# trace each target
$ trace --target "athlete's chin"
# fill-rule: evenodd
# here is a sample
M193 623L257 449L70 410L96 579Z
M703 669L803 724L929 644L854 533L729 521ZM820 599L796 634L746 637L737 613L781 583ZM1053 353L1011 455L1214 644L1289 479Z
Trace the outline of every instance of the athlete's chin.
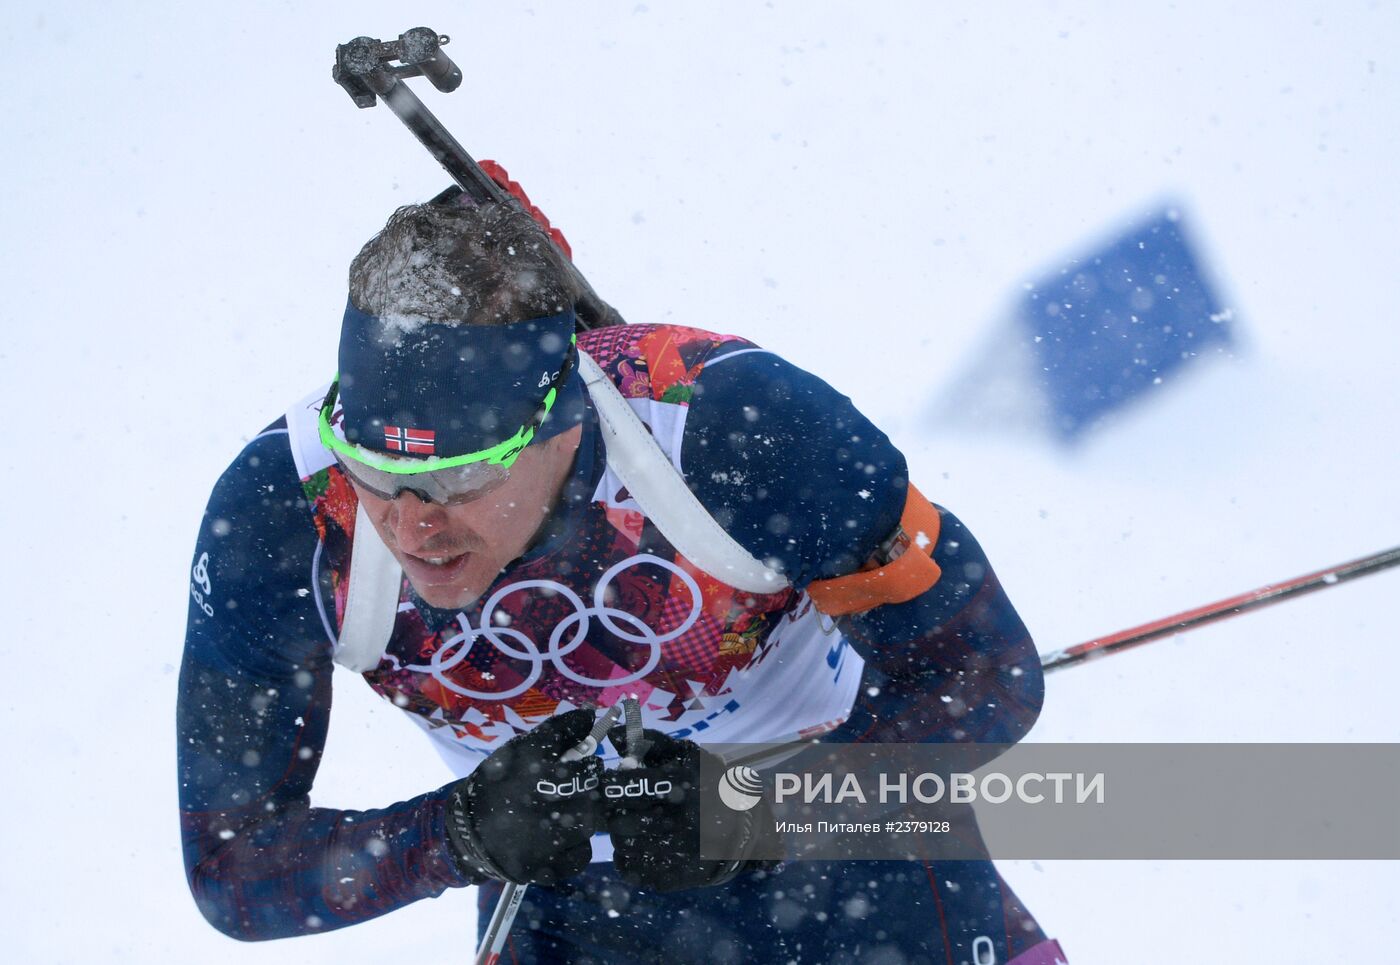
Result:
M486 586L468 585L459 586L429 585L421 586L410 580L417 595L431 607L446 609L465 609L476 603L485 591Z
M461 608L469 606L476 601L490 584L490 578L483 576L491 569L489 564L477 551L437 557L420 556L401 552L394 553L415 592L423 601L436 608Z

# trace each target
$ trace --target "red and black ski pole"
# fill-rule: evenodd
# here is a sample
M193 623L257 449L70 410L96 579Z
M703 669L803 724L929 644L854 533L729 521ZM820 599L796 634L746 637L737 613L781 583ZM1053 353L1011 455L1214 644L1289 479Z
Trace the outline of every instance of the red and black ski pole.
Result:
M1046 673L1126 650L1159 639L1298 596L1320 590L1400 564L1400 546L1285 581L1270 584L1200 607L1043 655L1042 666Z
M1044 673L1074 666L1287 599L1329 587L1400 564L1400 546L1378 553L1281 582L1268 584L1254 590L1070 647L1043 654L1041 658ZM839 720L775 740L754 751L736 757L726 763L756 766L773 758L775 746L815 742L824 733L841 724Z

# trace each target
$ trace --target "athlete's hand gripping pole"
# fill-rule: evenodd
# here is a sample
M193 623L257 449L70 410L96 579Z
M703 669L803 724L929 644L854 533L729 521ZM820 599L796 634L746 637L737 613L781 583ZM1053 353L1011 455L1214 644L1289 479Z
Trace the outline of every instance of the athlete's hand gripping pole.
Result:
M772 851L772 812L766 800L750 811L736 812L720 805L717 788L706 786L700 779L703 760L717 758L693 741L675 738L658 731L643 729L639 705L633 700L623 701L625 726L615 728L609 735L614 746L624 755L617 769L603 773L607 827L614 846L614 860L618 875L636 887L662 892L721 885L746 870L772 864L754 856ZM703 858L700 852L702 829L716 841L727 841L734 852L725 859Z
M527 885L509 880L504 887L475 958L476 965L496 965L502 952L512 924L523 900ZM596 720L591 731L582 741L565 751L560 758L560 764L570 764L585 760L593 755L601 741L621 714L621 706L614 706Z
M466 873L509 882L556 882L580 873L591 860L591 835L603 825L600 800L601 760L595 757L565 759L568 751L586 740L595 715L589 710L575 710L549 718L530 731L511 739L481 762L472 773L452 786L448 806L446 829L454 857Z

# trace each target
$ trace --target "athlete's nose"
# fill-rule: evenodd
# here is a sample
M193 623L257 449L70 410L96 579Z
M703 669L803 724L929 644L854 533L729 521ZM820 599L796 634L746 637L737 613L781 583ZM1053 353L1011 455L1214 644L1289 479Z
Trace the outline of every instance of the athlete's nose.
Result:
M413 492L401 492L392 502L389 521L398 548L413 554L442 529L447 517L443 506L422 499Z

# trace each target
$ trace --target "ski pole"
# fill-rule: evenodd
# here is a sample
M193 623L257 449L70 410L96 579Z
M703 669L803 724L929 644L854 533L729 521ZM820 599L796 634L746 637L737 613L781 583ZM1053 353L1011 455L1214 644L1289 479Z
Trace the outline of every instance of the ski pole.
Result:
M523 900L527 886L513 882L507 882L498 901L475 959L475 965L497 965L512 923Z
M1400 564L1400 546L1281 582L1271 584L1200 607L1043 655L1042 666L1045 672L1058 670L1129 649L1177 633L1222 620L1291 598L1323 589Z
M1144 644L1163 637L1225 619L1293 597L1323 589L1400 564L1400 546L1375 554L1257 589L1116 633L1042 655L1043 672L1060 670ZM755 766L792 752L781 746L817 742L820 735L840 725L838 720L766 742L764 748L724 760L730 766Z
M474 960L475 965L496 965L503 950L512 924L523 900L527 886L513 882L506 882ZM594 753L601 742L623 711L622 704L617 704L607 710L595 723L588 736L561 756L562 763L580 760Z

